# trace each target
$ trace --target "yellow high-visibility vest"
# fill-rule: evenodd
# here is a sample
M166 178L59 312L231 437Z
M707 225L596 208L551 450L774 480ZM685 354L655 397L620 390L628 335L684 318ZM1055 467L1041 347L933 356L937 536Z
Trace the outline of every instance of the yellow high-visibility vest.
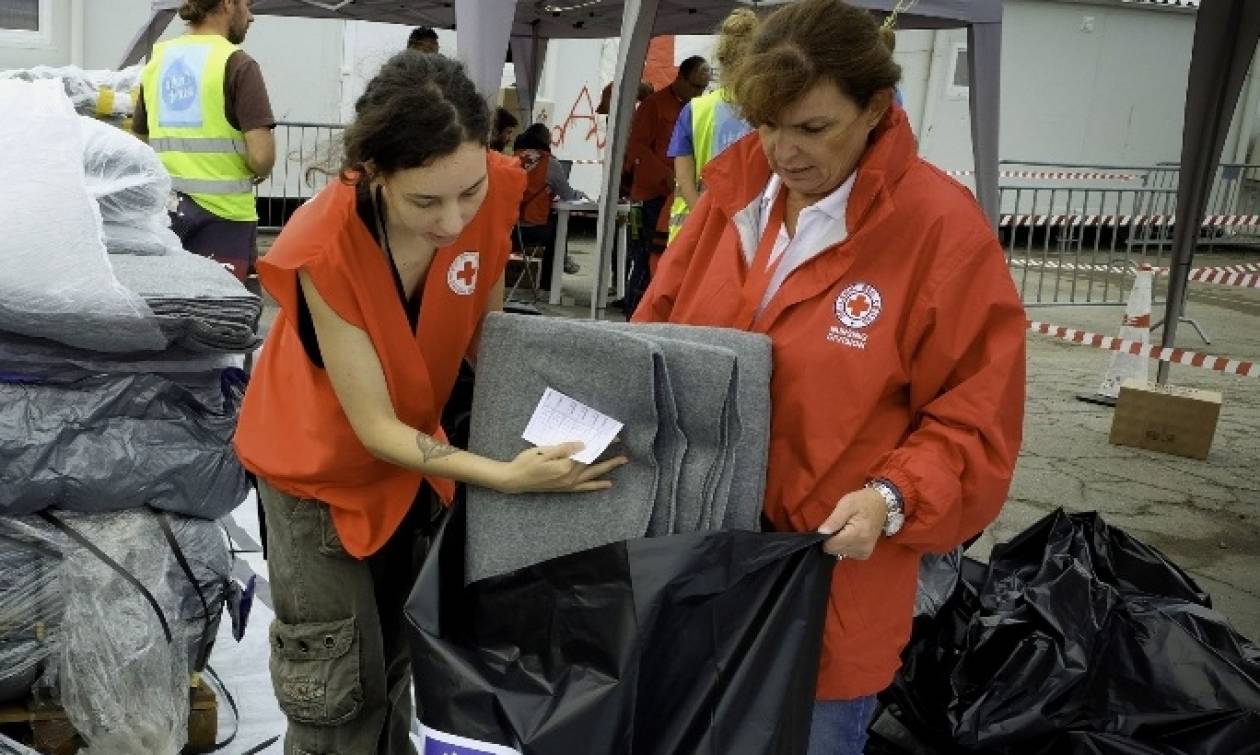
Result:
M220 35L188 35L157 44L141 78L149 129L149 142L171 175L173 188L187 195L208 212L227 220L254 221L258 219L253 190L253 174L247 163L244 135L227 120L224 88L227 60L238 48Z
M729 93L725 88L720 89L690 100L691 113L692 139L697 180L702 170L711 159L752 129L730 110ZM691 211L680 192L676 191L669 218L669 242L674 240Z

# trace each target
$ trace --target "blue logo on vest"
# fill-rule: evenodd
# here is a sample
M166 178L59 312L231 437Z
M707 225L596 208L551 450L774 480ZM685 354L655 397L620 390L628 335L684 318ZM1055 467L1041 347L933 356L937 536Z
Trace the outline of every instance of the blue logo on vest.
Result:
M161 83L161 94L165 105L172 110L187 110L197 98L198 92L198 83L196 75L186 64L183 60L175 60L166 73L165 77Z
M209 45L190 45L169 50L164 57L158 80L158 122L161 127L200 128L203 124L202 89L206 62L210 52Z

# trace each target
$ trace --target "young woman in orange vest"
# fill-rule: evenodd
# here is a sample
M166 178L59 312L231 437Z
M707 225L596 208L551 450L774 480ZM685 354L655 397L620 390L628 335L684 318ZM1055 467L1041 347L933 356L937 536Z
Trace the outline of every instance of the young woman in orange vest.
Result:
M277 699L289 720L285 752L410 753L410 677L401 610L414 580L436 497L449 503L457 481L513 492L606 490L605 475L625 462L624 457L585 467L568 458L581 447L574 444L534 449L506 462L482 457L448 446L438 422L463 359L475 357L482 317L501 306L509 240L526 181L516 161L486 150L491 118L483 99L457 62L408 50L388 61L356 104L356 120L345 132L345 163L340 176L297 212L258 267L261 281L280 306L243 404L235 446L244 465L256 475L267 522L267 544L276 618L271 627L271 671Z

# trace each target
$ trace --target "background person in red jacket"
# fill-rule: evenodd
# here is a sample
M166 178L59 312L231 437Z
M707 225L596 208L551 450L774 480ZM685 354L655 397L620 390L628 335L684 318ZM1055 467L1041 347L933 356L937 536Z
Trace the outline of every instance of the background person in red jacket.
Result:
M988 526L1004 504L1020 445L1025 385L1025 317L996 237L970 192L918 157L906 114L892 103L900 72L870 15L839 0L801 0L767 17L729 83L735 100L756 131L721 153L704 171L705 191L666 255L634 319L730 327L765 333L774 341L773 408L765 514L776 530L826 532L825 551L837 557L821 658L809 753L813 755L861 754L877 694L891 682L909 636L921 553L948 551Z
M641 203L642 220L641 231L631 247L624 308L627 315L632 314L650 281L649 260L661 215L672 195L674 184L673 163L667 152L678 116L686 103L704 92L710 82L710 69L703 57L693 56L681 62L675 80L668 86L646 98L635 111L625 162L633 172L630 199ZM667 236L668 229L666 223L662 237Z

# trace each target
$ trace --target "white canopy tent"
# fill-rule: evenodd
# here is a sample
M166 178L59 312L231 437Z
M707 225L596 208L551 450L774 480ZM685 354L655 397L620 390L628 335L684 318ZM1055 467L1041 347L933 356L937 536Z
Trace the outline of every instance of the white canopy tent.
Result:
M408 0L254 0L254 14L370 21L457 29L458 53L472 78L489 99L498 92L505 52L510 48L517 73L519 99L530 116L549 38L621 38L615 82L639 82L643 71L649 40L655 34L711 34L734 7L770 8L792 0ZM994 225L998 216L998 165L1002 0L920 0L898 18L899 28L967 28L969 33L970 103L977 198ZM601 188L597 244L601 260L614 242L617 190L638 86L618 87L611 110ZM128 66L142 59L174 17L179 0L154 0L150 19L137 33L122 63ZM896 0L847 0L852 4L886 14L896 6Z

